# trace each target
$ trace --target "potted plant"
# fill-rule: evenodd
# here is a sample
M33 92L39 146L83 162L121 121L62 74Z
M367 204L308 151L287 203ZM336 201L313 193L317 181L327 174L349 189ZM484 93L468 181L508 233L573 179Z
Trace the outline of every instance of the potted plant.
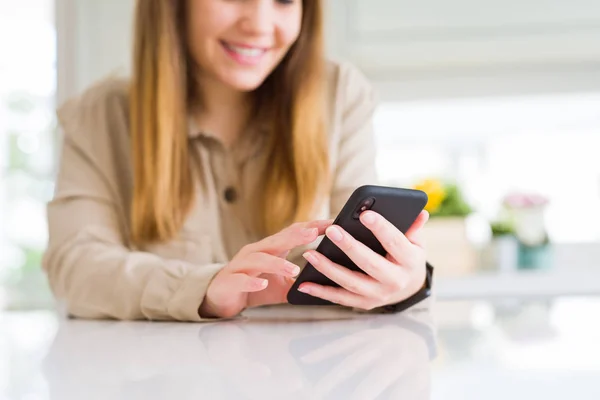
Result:
M430 214L430 220L423 230L427 247L428 257L431 263L437 267L438 274L445 276L458 276L472 273L478 262L477 252L473 244L469 241L467 233L466 217L472 213L472 209L465 199L460 188L456 183L430 178L418 182L413 188L427 192L429 200L425 208Z

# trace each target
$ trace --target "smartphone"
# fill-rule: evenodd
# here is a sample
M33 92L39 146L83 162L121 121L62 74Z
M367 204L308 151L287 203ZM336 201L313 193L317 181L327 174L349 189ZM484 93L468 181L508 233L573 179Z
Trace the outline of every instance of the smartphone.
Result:
M406 233L426 205L428 200L427 194L423 191L410 189L367 185L356 189L350 197L334 222L355 238L380 255L385 256L387 252L369 229L362 224L359 219L361 212L371 210L380 214L402 232ZM332 305L333 303L298 291L297 287L304 282L312 282L326 286L340 286L318 271L308 262L305 267L299 275L287 295L288 303L295 305ZM350 260L347 255L325 236L316 250L333 262L353 270L363 272L360 268Z

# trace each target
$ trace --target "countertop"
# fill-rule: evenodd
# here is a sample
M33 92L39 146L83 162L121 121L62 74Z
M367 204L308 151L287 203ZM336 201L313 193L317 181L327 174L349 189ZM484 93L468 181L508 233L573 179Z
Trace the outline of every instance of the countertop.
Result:
M447 303L437 305L435 314L412 312L395 315L365 315L311 308L274 307L247 311L243 318L215 323L192 324L182 323L98 321L64 319L49 311L0 313L0 399L148 399L415 399L529 399L533 398L556 399L576 396L578 400L600 398L600 347L600 325L590 313L600 309L600 300L563 300L533 304Z

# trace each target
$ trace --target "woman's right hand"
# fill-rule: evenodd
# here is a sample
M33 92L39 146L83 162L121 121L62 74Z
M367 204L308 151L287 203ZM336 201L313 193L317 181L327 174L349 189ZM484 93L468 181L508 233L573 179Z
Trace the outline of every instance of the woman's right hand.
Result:
M286 295L293 283L293 279L300 271L299 267L285 259L291 250L300 246L308 245L324 234L326 228L332 224L331 220L292 224L287 228L258 242L244 246L224 268L213 278L199 312L202 317L216 317L229 318L238 314L247 307L282 303L286 302Z

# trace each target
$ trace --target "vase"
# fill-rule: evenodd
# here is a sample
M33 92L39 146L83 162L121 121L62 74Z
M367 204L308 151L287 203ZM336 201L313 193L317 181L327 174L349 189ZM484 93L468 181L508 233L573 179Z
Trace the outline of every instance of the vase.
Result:
M524 270L537 270L552 268L552 249L550 243L534 246L528 246L522 243L519 244L518 261L518 268Z
M452 277L468 275L474 273L477 268L478 257L477 252L473 244L468 240L465 218L459 217L432 217L423 229L424 238L427 251L427 260L435 267L437 276L443 276Z
M502 236L498 236L493 238L489 245L490 252L489 262L494 270L501 273L512 272L518 268L519 260L519 242L513 235L504 235Z

